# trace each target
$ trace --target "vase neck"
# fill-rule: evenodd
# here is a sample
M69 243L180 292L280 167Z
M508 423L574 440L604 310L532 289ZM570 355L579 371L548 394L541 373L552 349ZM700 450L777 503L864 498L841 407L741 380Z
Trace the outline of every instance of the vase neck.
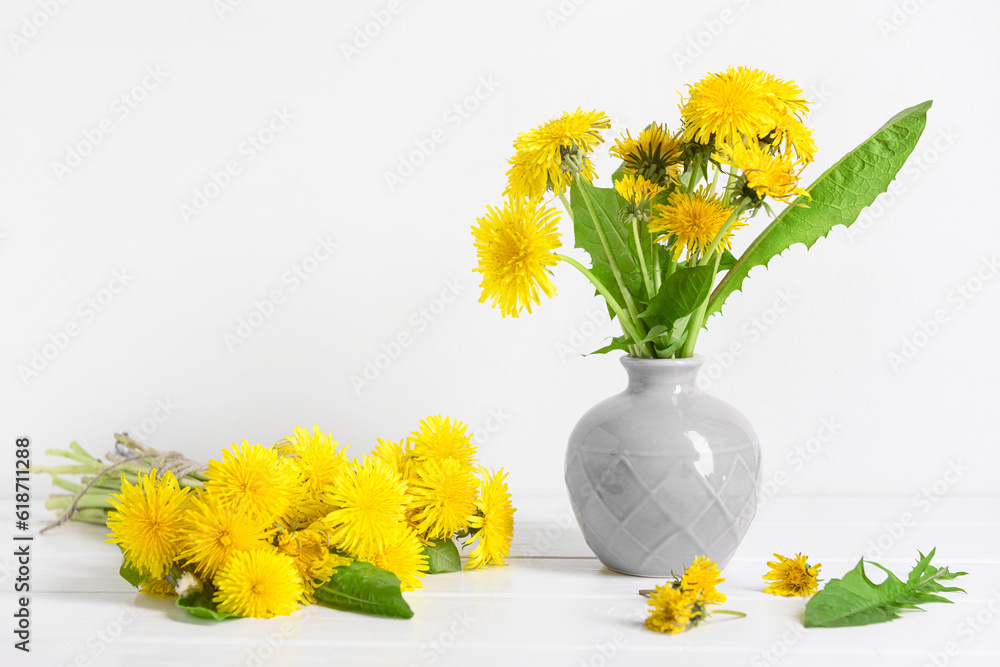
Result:
M620 359L628 374L629 381L627 390L631 393L638 393L650 390L667 391L673 393L694 390L698 371L704 360L700 355L688 358L672 359L641 359L625 356Z

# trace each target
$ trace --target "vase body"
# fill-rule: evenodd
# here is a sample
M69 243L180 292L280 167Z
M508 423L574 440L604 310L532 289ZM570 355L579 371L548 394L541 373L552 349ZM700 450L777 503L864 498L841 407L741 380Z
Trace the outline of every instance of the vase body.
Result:
M588 544L605 566L620 573L664 578L683 571L697 556L706 555L722 568L731 560L756 511L761 465L759 441L748 421L734 407L696 388L696 376L704 358L699 356L681 359L638 359L626 356L621 360L629 376L626 390L603 401L584 414L571 433L566 456L566 481L573 509Z

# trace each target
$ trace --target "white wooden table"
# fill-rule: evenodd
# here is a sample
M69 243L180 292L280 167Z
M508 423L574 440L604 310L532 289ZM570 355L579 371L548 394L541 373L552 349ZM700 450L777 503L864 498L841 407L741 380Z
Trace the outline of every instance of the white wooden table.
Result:
M724 570L727 608L747 612L746 619L721 616L681 636L662 635L644 629L645 601L636 591L660 582L610 573L589 552L562 496L514 498L518 508L514 545L508 567L427 577L423 590L405 594L415 614L411 620L383 619L313 606L286 618L244 619L212 624L188 617L168 601L138 595L117 574L119 555L97 526L71 524L32 542L32 654L12 649L11 618L15 605L13 586L17 567L6 545L0 563L4 646L0 665L269 665L591 665L728 665L887 666L961 665L1000 666L1000 498L943 498L929 507L904 497L773 499L763 507L733 562ZM935 604L892 623L858 628L804 630L801 623L805 600L772 597L761 592L766 562L774 551L790 555L800 550L823 564L821 578L840 576L870 549L882 549L881 562L904 576L918 552L938 546L938 562L970 573L959 582L969 593L954 595L955 605ZM6 499L2 516L6 526L13 526L11 502Z

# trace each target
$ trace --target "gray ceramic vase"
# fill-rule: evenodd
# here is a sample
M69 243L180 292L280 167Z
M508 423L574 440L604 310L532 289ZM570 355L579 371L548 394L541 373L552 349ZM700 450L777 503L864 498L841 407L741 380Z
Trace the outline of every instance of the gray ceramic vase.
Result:
M732 406L698 389L695 383L702 356L680 359L620 359L629 376L626 390L594 406L579 420L569 439L565 472L571 503L587 543L605 566L620 573L663 578L683 571L697 556L706 555L723 567L730 561L756 513L761 465L759 442L747 419Z

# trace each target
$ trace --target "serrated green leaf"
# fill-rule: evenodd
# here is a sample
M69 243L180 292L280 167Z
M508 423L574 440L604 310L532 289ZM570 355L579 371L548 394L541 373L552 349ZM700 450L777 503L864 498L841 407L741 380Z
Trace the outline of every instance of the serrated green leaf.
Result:
M838 225L850 226L862 211L887 189L916 145L926 124L926 114L932 103L928 101L904 110L892 118L868 139L831 167L808 188L811 198L799 197L795 203L806 204L808 208L790 205L784 209L752 243L718 285L710 298L705 318L719 311L732 292L740 290L751 269L757 266L766 266L770 259L795 244L802 243L808 248Z
M612 339L611 343L605 346L591 352L587 356L595 354L604 354L616 350L623 350L628 351L632 342L630 338L626 336L620 336Z
M237 614L219 611L214 601L214 589L207 581L201 590L192 593L182 598L176 598L175 605L196 617L208 620L223 620L241 617Z
M149 576L143 571L133 567L124 556L122 562L120 569L120 576L137 589Z
M949 592L966 592L958 587L946 587L940 582L949 581L967 573L963 572L952 573L948 569L931 566L930 562L936 551L932 550L926 556L921 553L918 562L910 573L906 582L902 582L896 575L880 564L868 561L885 572L887 577L883 583L875 584L867 577L864 566L866 561L862 558L856 566L841 579L832 579L807 602L804 623L805 627L836 627L866 625L894 620L900 617L900 612L906 610L920 610L919 604L934 602L952 602L936 593Z
M574 224L575 247L585 250L591 258L591 270L623 308L626 302L612 271L611 266L598 232L598 224L603 232L626 289L633 295L641 294L642 278L637 259L629 250L631 230L621 221L623 201L612 188L598 188L582 180L580 184L574 183L571 189L571 202ZM593 203L596 219L592 215L581 190L585 191ZM609 308L610 317L615 318L615 313Z
M413 612L401 595L401 582L396 575L363 561L353 561L347 566L339 567L329 580L313 592L317 603L333 608L348 611L353 611L388 617L409 618L413 617Z
M462 568L459 551L453 539L447 538L435 540L428 545L424 545L423 552L428 558L428 574L433 574L460 571Z
M671 329L676 321L692 313L709 296L715 271L711 265L678 269L665 279L655 297L650 301L640 316L649 326L662 325Z

